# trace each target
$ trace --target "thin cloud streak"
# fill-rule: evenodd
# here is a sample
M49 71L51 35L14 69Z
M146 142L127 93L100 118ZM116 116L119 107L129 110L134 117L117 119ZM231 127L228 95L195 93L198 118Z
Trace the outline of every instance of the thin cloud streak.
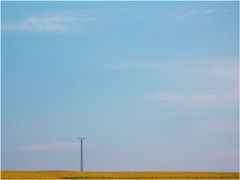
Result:
M238 96L237 92L234 92L234 90L221 90L223 91L207 92L196 92L188 93L169 91L161 91L153 93L146 98L149 100L155 101L157 102L164 105L179 106L187 106L191 107L195 106L199 107L200 106L205 107L220 108L224 108L237 107L238 105Z
M65 11L55 13L31 16L25 18L14 22L9 22L3 23L2 28L3 31L14 32L46 32L63 33L76 31L80 31L85 28L87 24L95 20L96 15L100 15L99 14L111 17L112 14L125 13L130 13L132 12L122 8L116 8L114 9L95 10L89 9L84 9L72 11L67 10ZM181 7L178 11L174 10L175 11L166 12L164 17L169 18L172 16L179 18L180 17L186 18L187 17L193 17L198 16L209 15L217 12L217 10L212 8L213 9L194 9L187 7ZM148 18L146 17L142 17L139 19L145 20ZM129 21L129 19L124 19L124 21ZM105 20L110 18L105 17ZM145 8L143 12L146 12ZM155 18L159 18L159 14L158 16ZM133 18L136 20L136 17Z
M160 72L179 72L190 73L193 75L215 77L218 79L226 80L227 79L237 79L239 71L238 66L238 60L231 59L225 60L213 60L205 59L207 60L202 59L204 60L196 60L189 62L182 62L180 63L171 61L167 62L168 61L162 62L156 62L152 61L148 62L143 61L127 62L121 62L113 64L107 65L105 67L110 70L136 70L145 71Z
M4 31L17 32L33 32L38 33L42 32L62 33L80 31L85 28L86 25L94 20L94 18L88 17L83 17L71 16L63 15L59 14L61 15L54 15L36 16L32 16L24 18L24 19L13 22L9 22L2 25L4 26L2 27Z
M37 144L32 144L26 145L21 147L21 150L26 151L51 151L68 150L73 150L81 148L79 143L63 142L55 142L53 143ZM93 144L89 143L85 143L83 147L86 148L93 148L94 146Z

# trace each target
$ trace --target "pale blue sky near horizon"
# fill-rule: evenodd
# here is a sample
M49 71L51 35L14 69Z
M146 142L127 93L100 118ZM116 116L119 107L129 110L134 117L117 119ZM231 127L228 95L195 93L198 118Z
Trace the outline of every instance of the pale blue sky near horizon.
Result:
M86 171L239 171L239 165L239 116L238 94L239 28L239 11L238 2L1 2L2 8L2 70L2 125L2 169L34 170L55 169L79 170L79 144L75 138L85 136L84 165Z

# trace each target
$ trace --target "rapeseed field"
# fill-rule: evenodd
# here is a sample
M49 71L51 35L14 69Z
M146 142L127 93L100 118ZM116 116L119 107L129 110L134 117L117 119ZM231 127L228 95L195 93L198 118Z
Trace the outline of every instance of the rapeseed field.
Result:
M1 179L239 179L239 173L237 172L85 172L73 171L48 170L44 171L1 171Z

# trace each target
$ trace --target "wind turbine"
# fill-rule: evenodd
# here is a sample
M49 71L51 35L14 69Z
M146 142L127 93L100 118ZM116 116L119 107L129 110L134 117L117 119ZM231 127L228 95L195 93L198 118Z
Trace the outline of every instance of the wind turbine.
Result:
M87 138L83 137L78 137L77 140L80 140L80 171L83 171L83 140Z

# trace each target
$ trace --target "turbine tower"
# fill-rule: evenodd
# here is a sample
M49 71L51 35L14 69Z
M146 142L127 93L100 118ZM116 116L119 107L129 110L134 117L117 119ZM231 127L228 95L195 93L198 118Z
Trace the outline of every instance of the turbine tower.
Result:
M83 137L79 137L76 139L80 140L80 171L83 171L83 140L87 138Z

